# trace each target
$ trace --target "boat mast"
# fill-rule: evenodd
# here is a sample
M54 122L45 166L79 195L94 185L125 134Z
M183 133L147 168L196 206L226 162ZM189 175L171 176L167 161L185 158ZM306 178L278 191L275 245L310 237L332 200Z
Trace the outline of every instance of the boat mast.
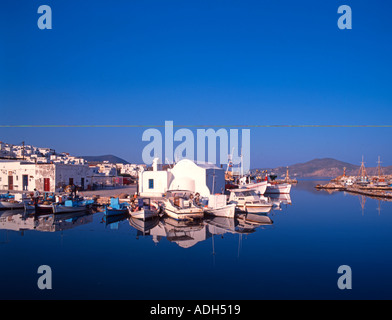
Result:
M359 170L358 176L361 180L362 182L367 181L367 176L368 178L364 163L364 156L362 156L362 160L360 169Z
M225 179L227 180L231 180L235 179L233 177L233 167L232 156L234 152L234 146L232 149L232 153L230 154L228 154L228 162L225 174ZM231 175L229 178L229 172L230 168L232 168L231 171Z
M243 176L243 160L242 147L241 150L241 179Z
M213 194L215 194L215 169L214 167L213 178L212 193Z
M380 156L378 156L378 177L380 178L382 175L381 163Z

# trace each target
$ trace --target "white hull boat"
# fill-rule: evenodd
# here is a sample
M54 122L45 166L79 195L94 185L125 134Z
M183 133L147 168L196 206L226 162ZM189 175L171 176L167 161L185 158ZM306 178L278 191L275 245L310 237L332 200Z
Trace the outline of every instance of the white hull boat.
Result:
M143 208L140 210L134 211L133 212L131 207L128 207L128 211L131 217L136 219L145 220L153 218L158 216L158 212L147 208Z
M183 220L200 219L204 217L204 213L203 208L198 207L194 206L186 207L180 207L173 204L171 200L167 199L165 201L164 199L165 207L165 213L170 217L177 220Z
M208 197L208 204L204 207L204 211L205 213L213 216L234 218L235 214L235 209L236 205L234 204L227 204L227 198L225 194L213 194Z
M37 209L37 213L51 213L55 214L73 212L79 212L86 211L88 207L84 206L68 206L53 204L39 204Z
M241 205L237 205L237 209L240 211L250 213L266 213L270 212L273 206L273 204L257 204L249 203L247 204Z
M216 208L212 208L208 207L204 208L204 212L207 214L214 216L223 217L233 218L235 215L236 205L234 204L229 204L224 206Z
M263 181L261 182L251 183L242 185L239 187L244 188L245 188L249 190L253 190L259 195L264 195L265 191L266 193L268 183L267 181Z
M57 205L53 205L53 213L60 213L75 212L79 212L86 211L87 207L86 206L70 207L65 206L61 205L62 206Z
M196 203L192 192L185 190L173 190L167 192L167 198L163 199L164 204L165 212L168 216L176 220L185 220L202 219L204 216L204 212L202 207L195 204Z
M68 200L63 204L54 203L44 204L38 204L36 209L36 213L41 213L45 214L46 213L50 214L51 213L55 214L76 212L80 212L87 211L92 203L94 202L89 200L83 201L78 201Z
M266 189L265 194L289 194L291 190L291 184L287 184L286 183L282 184L268 184Z
M229 203L235 203L237 210L242 212L259 213L267 213L272 210L273 204L270 202L266 201L264 197L259 196L252 190L246 190L242 188L240 189L233 189L230 194Z
M25 207L25 203L21 202L7 201L0 201L0 209L10 210L17 209L24 209Z
M202 208L197 208L181 209L177 209L165 208L165 211L168 216L176 220L183 220L200 219L204 217L204 213Z

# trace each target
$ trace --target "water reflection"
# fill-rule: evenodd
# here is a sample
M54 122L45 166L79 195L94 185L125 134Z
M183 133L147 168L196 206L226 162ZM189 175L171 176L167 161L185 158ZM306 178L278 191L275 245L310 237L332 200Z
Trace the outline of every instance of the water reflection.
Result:
M137 230L137 236L146 236L151 235L151 234L150 230L154 228L158 225L160 221L160 217L155 217L151 219L145 221L138 219L136 219L131 217L127 220L129 220L130 227L131 226Z
M268 226L273 224L272 219L266 214L239 214L235 218L215 217L208 217L202 220L179 221L166 216L156 218L144 221L132 218L128 215L107 218L105 224L112 229L117 229L119 222L128 220L130 226L136 230L136 237L145 236L150 236L153 242L157 244L164 238L171 242L175 243L182 248L189 248L195 245L199 242L205 241L214 235L223 235L224 233L239 234L247 234L255 232L259 228L263 226ZM115 228L110 226L115 224Z
M273 203L274 207L274 210L282 210L282 206L285 205L291 205L292 203L290 194L272 194L269 196L269 200Z
M89 212L81 212L54 214L37 214L33 211L27 212L23 210L0 211L0 229L6 230L23 232L27 230L32 230L44 232L54 232L67 230L91 223L96 219L99 224L94 224L93 229L100 228L103 224L105 228L115 230L126 227L130 230L136 230L136 238L143 237L150 237L153 242L157 245L163 238L174 243L183 248L189 248L216 235L222 235L226 233L235 234L248 234L256 232L257 230L273 224L271 217L274 211L278 211L282 210L282 204L287 205L292 203L289 195L277 195L270 199L274 205L273 210L269 213L245 213L237 214L235 218L230 218L207 216L203 219L186 221L178 221L167 216L157 217L144 221L130 217L128 213L121 215L111 216L107 216L100 212L91 213Z
M363 216L365 215L366 207L366 203L368 199L372 199L371 197L369 197L362 195L354 195L358 197L360 205L360 207L362 215ZM382 204L389 202L391 202L390 199L382 200L380 198L372 198L375 200L377 201L376 210L378 213L378 215L381 215L382 208ZM371 209L370 207L369 209Z
M16 231L35 230L43 232L53 232L71 229L84 224L91 223L93 219L92 215L81 212L58 214L54 214L38 215L38 214L26 212L23 210L12 210L0 212L0 229Z

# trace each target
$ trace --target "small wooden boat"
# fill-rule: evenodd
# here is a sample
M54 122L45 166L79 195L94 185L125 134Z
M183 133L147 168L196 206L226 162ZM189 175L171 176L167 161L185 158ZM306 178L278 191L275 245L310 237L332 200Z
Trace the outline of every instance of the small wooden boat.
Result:
M16 201L8 199L9 200L1 200L0 203L0 209L5 210L23 209L25 208L25 203L23 202Z
M236 204L227 204L227 199L226 195L222 194L216 194L214 195L210 195L208 201L208 205L204 206L204 211L205 213L213 216L234 218L235 214Z
M128 208L129 204L125 202L121 203L119 202L119 198L111 198L110 201L110 206L105 206L104 213L106 216L117 215L123 215L128 213Z
M88 210L92 205L95 202L92 200L67 200L62 204L54 204L53 207L53 213L59 213L76 212L80 212Z
M5 200L14 199L14 195L11 195L8 191L7 193L1 194L0 193L0 198L2 201Z
M63 203L65 204L53 203L45 203L37 204L36 207L36 213L41 214L58 214L72 212L81 212L86 211L91 207L94 202L93 200L85 200L77 199L75 200L67 200Z
M149 198L145 198L145 199L140 198L139 197L137 205L136 203L131 203L131 205L127 207L130 216L133 218L138 219L145 220L150 219L159 215L157 209L156 211L155 207L151 206L151 202Z

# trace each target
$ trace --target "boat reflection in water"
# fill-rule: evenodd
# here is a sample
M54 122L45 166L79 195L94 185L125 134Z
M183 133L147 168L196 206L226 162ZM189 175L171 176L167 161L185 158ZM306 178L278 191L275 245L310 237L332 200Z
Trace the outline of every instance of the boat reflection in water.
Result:
M128 218L130 213L126 212L125 213L113 215L110 215L104 214L102 220L105 224L106 227L110 226L110 229L118 229L118 223Z
M157 244L164 238L171 242L175 243L182 248L189 248L216 235L223 235L224 233L235 234L249 234L255 232L259 229L274 224L268 213L239 213L233 218L211 216L207 216L203 219L187 220L177 220L165 215L161 217L157 216L147 220L142 220L131 217L128 212L121 215L108 216L102 213L75 212L56 214L57 213L43 214L37 214L34 212L26 212L23 210L0 211L0 229L15 231L19 231L32 230L44 232L53 232L71 229L86 224L93 222L94 216L108 228L114 230L119 229L120 223L125 232L136 230L136 237L145 236L151 236L152 241Z
M150 230L157 226L159 224L160 218L157 216L150 219L146 220L137 219L132 217L128 217L129 223L129 225L136 229L137 231L137 236L145 236L150 235Z
M247 234L255 232L261 226L272 225L273 221L267 215L259 214L245 214L239 215L235 218L216 217L212 217L202 220L195 220L179 221L169 217L164 217L144 222L129 218L129 224L137 230L137 236L151 236L154 243L158 244L163 238L175 243L182 248L188 248L192 247L198 243L206 240L210 238L214 235L221 235L225 233L238 234Z
M161 222L163 226L165 233L165 237L171 242L177 243L180 247L184 248L188 248L193 246L198 242L206 240L209 236L207 231L203 220L184 221L180 221L173 219L169 217L165 217ZM150 231L154 237L154 229Z
M136 230L136 238L147 236L151 236L153 242L157 244L163 239L173 242L183 248L189 248L216 235L223 235L224 233L239 234L249 234L254 232L261 227L265 226L269 226L274 223L267 214L261 214L245 213L243 214L238 214L235 218L217 217L212 216L204 219L186 220L177 220L167 216L157 217L143 221L143 220L133 218L127 214L110 217L104 216L106 226L108 226L112 229L118 229L119 223L128 220L129 226Z
M276 210L281 211L282 209L282 205L291 205L292 203L290 194L269 194L268 196L269 200L273 205L273 210Z
M85 212L77 212L58 214L48 214L42 215L26 212L23 210L12 210L12 213L7 211L2 211L0 218L0 229L15 231L35 230L43 232L53 232L71 229L84 224L91 223L93 219L92 215Z

